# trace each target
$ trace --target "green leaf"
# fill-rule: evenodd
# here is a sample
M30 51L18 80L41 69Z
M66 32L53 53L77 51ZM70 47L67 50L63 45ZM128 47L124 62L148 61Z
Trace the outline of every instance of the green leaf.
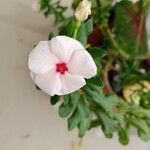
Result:
M122 81L121 86L124 87L127 85L132 85L130 84L138 83L138 82L143 80L148 81L150 81L150 76L142 73L140 72L136 72L133 70L132 69L129 73L129 71L131 68L131 66L128 66L126 73L124 68L123 67L124 71L123 73L122 71L121 78Z
M90 53L94 60L97 59L103 58L103 57L107 55L106 50L103 49L98 47L92 47L94 48L90 48L90 50L88 52Z
M78 110L79 109L77 109L68 120L68 130L72 130L76 127L77 127L80 122L81 118L81 116Z
M149 127L150 127L150 119L149 118L144 120L146 121L146 122Z
M130 142L129 141L128 129L121 128L118 133L120 143L124 145L126 145Z
M138 118L132 117L128 117L127 119L129 123L130 123L137 128L140 133L143 133L148 135L149 137L150 135L150 129L147 124L146 121Z
M82 97L81 95L80 102L78 105L78 109L83 119L84 118L89 118L90 114L90 110L89 109L86 105L84 101L83 95Z
M142 131L139 127L138 130L138 134L141 139L145 141L146 141L150 140L150 119L144 119L144 122L142 123L145 129L145 132L147 130L146 134L143 130Z
M81 23L80 29L77 36L77 40L80 41L84 46L87 42L87 38L86 29L85 23Z
M50 97L51 104L54 105L60 100L60 97L56 95L52 96L54 97Z
M91 124L90 129L93 128L97 127L101 125L101 123L100 119L94 119L96 120L92 120Z
M93 18L89 19L85 24L85 30L87 38L92 32L93 30Z
M65 95L64 97L63 95L64 105L67 105L70 101L70 95Z
M99 105L103 110L108 111L108 112L113 110L116 105L119 101L117 96L112 94L113 95L104 96L102 92L94 91L91 89L87 87L86 88L86 94L87 100L95 102L96 104L100 104Z
M80 100L80 93L78 92L74 92L70 94L70 100L73 105L73 109L74 111L77 107Z
M150 128L146 121L144 120L139 122L140 124L141 122L141 127L143 128L138 128L137 131L138 129L138 134L141 139L145 141L148 141L150 138Z
M114 23L114 27L116 38L117 41L122 49L127 53L133 56L137 53L135 49L137 43L136 43L139 32L137 32L139 27L140 18L137 14L137 13L134 8L132 3L126 0L123 1L121 1L117 6L116 4L114 8L115 16ZM146 50L146 37L145 33L147 32L144 33L142 29L142 35L140 38L139 46L138 50L138 54L143 54ZM138 20L139 18L139 22L136 22L137 18ZM135 22L136 24L136 26L135 27Z
M150 92L148 93L144 93L142 97L141 96L140 105L141 106L146 109L150 109Z
M64 117L68 117L71 113L73 109L73 105L71 103L65 104L64 103L60 105L59 110L59 115L64 118Z
M80 93L79 92L76 92L72 93L68 95L63 96L64 102L59 108L59 115L62 117L67 117L77 109L79 101L80 101Z
M80 113L81 117L81 121L79 127L79 137L83 137L84 136L86 131L89 129L91 121L91 113L87 105L86 106L85 100L83 96L81 96L80 99L80 101L78 105L78 109Z
M113 133L113 132L118 131L119 128L117 122L116 122L107 115L105 115L107 114L98 109L97 112L101 120L102 124L102 129L106 137L111 138Z
M86 81L87 85L88 86L92 89L96 91L100 91L103 86L103 84L102 80L98 77L94 77Z
M143 132L142 130L138 129L138 134L139 136L142 140L147 142L150 138L150 134L148 133Z
M140 118L146 118L150 119L150 111L139 106L134 104L134 105L129 104L124 102L125 101L120 101L118 104L118 106L121 111L125 112L130 115Z
M110 117L117 121L120 125L124 125L125 120L124 119L124 115L121 113L113 111L112 110L109 114L109 116L112 116Z
M83 137L84 136L86 131L89 129L91 122L90 118L83 118L81 121L80 125L79 126L79 137Z
M86 23L84 22L82 22L79 30L77 36L77 40L80 41L84 46L87 42L87 39L90 33L92 33L93 29L93 19L89 19Z
M74 19L70 19L72 20L69 20L69 22L66 22L63 28L60 32L59 35L65 35L71 37L72 37L74 31L75 23Z
M39 0L40 7L40 11L43 12L44 16L47 17L50 15L54 15L55 19L54 17L55 24L57 24L61 22L65 22L63 21L66 20L66 16L65 18L64 13L66 11L67 7L63 6L62 7L60 2L61 1L59 1L55 3L54 4L53 0Z

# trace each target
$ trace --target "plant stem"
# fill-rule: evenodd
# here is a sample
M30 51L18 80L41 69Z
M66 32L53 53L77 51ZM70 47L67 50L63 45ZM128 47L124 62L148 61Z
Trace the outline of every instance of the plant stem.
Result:
M73 37L75 40L77 37L77 35L81 25L81 22L80 21L76 21L74 30Z
M110 28L106 26L104 29L105 29L105 31L107 34L109 38L109 39L112 43L115 49L118 50L119 55L126 59L130 58L129 57L129 55L120 48L120 47L114 38L112 33L110 29L108 29Z
M109 92L113 92L113 90L110 84L109 77L108 76L108 72L111 68L112 66L113 60L109 60L109 62L107 62L102 73L103 73L103 80L106 87L108 91Z
M142 11L140 18L140 24L139 25L137 38L135 48L135 57L137 54L139 49L140 43L140 39L142 34L142 30L144 22L144 15Z

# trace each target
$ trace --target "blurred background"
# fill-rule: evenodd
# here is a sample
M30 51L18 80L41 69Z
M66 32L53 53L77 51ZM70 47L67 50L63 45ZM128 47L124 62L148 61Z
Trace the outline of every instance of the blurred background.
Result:
M53 17L50 17L46 20L42 13L41 15L37 12L33 11L33 4L36 2L33 0L10 0L4 1L0 0L0 61L1 59L0 68L0 150L71 150L71 141L78 141L76 131L72 132L67 132L67 126L65 120L60 118L57 113L57 108L50 106L49 101L49 97L45 94L36 90L33 83L30 78L29 71L27 66L28 56L30 51L37 42L42 40L46 40L48 35L49 31L57 32L57 29L53 25ZM139 140L137 136L133 134L130 144L127 146L121 146L118 141L117 137L111 140L106 139L101 132L100 129L96 129L89 132L84 139L84 146L85 150L136 150L134 149L143 150L150 150L150 143L146 143ZM70 0L65 0L64 3L70 5ZM71 13L69 10L67 13Z

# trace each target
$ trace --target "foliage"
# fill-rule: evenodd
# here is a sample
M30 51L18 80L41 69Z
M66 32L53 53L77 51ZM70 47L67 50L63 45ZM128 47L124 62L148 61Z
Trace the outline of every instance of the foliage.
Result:
M54 0L40 0L40 8L46 18L47 17L50 15L54 15L55 17L55 24L57 24L63 22L64 22L64 21L66 18L63 13L66 11L67 7L63 6L61 6L60 1L61 0L59 0L55 2L52 1Z
M127 1L122 1L121 3L116 5L114 9L115 13L114 29L115 31L116 39L122 49L128 53L133 56L137 53L135 47L137 43L136 39L139 33L138 31L139 29L139 25L134 21L140 21L142 20L137 20L139 16L138 17L138 12L135 12L133 7L131 3ZM146 50L146 35L143 35L146 33L141 33L139 34L144 34L140 36L139 46L137 50L139 54L140 53L144 53ZM139 19L141 19L140 17ZM141 30L140 32L142 32ZM122 20L124 21L121 21Z
M77 127L79 130L79 137L83 137L88 130L95 127L101 127L102 130L107 138L112 138L114 133L118 133L119 141L124 145L128 144L129 140L129 129L134 126L137 130L138 134L140 138L146 141L150 139L150 112L149 110L135 104L131 105L123 101L115 95L113 94L105 96L102 91L102 83L97 83L97 79L90 79L92 80L87 83L87 86L82 89L81 90L68 95L64 96L64 102L60 105L59 110L59 114L62 118L67 117L68 123L68 130L72 130Z
M60 6L60 0L56 3L52 3L52 0L41 0L41 10L47 18L48 15L54 14L56 18L56 23L64 22L63 23L60 29L59 35L64 35L75 38L82 43L94 59L98 69L97 76L91 79L86 81L87 85L78 91L62 97L56 96L51 97L51 104L55 105L58 101L62 103L59 108L59 115L63 118L67 118L68 126L68 131L78 128L79 134L78 132L79 137L83 137L90 128L100 127L107 138L112 138L115 132L118 134L118 139L121 144L125 145L129 143L130 135L130 130L132 127L136 128L138 136L143 140L146 141L150 139L150 92L140 94L140 101L138 106L136 103L128 103L121 94L116 92L115 90L108 93L104 92L104 87L107 86L104 79L106 74L108 75L109 71L113 71L117 74L111 78L114 88L118 88L120 93L126 86L141 82L142 81L150 81L150 74L147 72L141 72L141 61L143 57L147 56L146 37L143 28L145 12L148 10L148 6L142 0L138 3L134 4L126 0L123 0L113 7L109 0L92 0L92 14L87 21L78 23L73 17L67 20L63 15L67 7ZM92 32L94 27L98 27L100 29L103 40L99 47L90 46L93 44L87 39ZM74 0L73 4L73 8L76 8L81 0ZM49 36L49 41L53 36L52 32ZM120 67L116 70L116 65Z

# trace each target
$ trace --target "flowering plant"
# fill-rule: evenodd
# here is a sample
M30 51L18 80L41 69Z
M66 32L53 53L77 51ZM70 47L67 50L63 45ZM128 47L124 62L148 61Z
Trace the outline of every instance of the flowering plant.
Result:
M149 23L146 23L146 17L148 15L150 4L148 0L93 0L92 3L88 0L74 0L72 3L74 13L73 17L66 18L63 13L67 10L67 6L62 6L60 0L54 3L50 0L39 0L40 9L46 17L51 14L55 14L55 23L59 24L59 31L58 36L55 36L50 32L48 41L41 41L31 52L29 56L29 63L28 63L32 78L37 87L51 96L50 100L52 105L54 105L60 101L59 114L62 118L67 118L68 122L68 129L72 130L77 127L79 131L79 137L83 137L88 130L96 127L100 127L107 138L112 138L114 133L117 133L119 138L120 143L125 145L129 143L130 129L133 127L137 129L138 136L143 140L146 141L150 139L150 58L147 41L146 33L150 34L149 31L150 28Z

